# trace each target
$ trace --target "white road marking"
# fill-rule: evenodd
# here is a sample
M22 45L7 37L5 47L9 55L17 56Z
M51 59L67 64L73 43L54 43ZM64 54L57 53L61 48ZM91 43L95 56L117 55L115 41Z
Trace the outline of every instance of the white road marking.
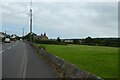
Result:
M26 76L27 65L27 61L28 53L26 51L26 56L24 66L23 74L23 78L27 77Z
M0 50L0 53L2 53L6 50L2 50L1 52Z
M8 50L15 46L17 43L17 41L15 44L7 48ZM4 52L6 50L2 50L1 52L0 50L0 54Z
M25 46L26 47L24 51L23 56L21 62L20 67L17 78L25 78L26 76L27 63L27 55L28 57L27 47Z
M6 49L8 49L12 48L10 47L8 48Z
M15 45L19 42L17 42L12 46L17 46Z

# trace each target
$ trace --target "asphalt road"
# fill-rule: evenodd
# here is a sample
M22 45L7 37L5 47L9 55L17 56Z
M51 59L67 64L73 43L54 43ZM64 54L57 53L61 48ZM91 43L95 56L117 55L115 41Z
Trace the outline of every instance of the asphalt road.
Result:
M0 54L2 54L2 78L55 78L57 77L54 71L53 70L53 69L40 55L36 54L34 49L28 44L22 41L15 41L17 42L6 43L2 43L2 51L0 51Z

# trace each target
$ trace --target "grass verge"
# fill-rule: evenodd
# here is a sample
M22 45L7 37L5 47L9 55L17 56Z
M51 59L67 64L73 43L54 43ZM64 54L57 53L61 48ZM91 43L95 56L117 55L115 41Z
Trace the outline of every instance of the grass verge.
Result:
M94 74L103 78L117 78L118 76L118 48L111 47L95 46L78 45L50 45L44 44L46 45L42 44L43 45L39 44L34 44L39 47L40 46L44 46L46 50L50 53L60 57L61 58L62 58L67 61L75 65L81 69L83 69Z

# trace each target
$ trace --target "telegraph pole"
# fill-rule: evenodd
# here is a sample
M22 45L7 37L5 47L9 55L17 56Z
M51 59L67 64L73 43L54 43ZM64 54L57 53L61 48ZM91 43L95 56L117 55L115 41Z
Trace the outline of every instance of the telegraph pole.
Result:
M23 29L23 42L24 40L24 27Z
M5 33L5 38L6 36L6 29L4 35Z
M30 9L30 42L32 42L32 9Z
M30 7L30 42L32 42L32 9L31 8L32 4L32 0L31 0Z
M5 33L6 35L6 31L5 29Z

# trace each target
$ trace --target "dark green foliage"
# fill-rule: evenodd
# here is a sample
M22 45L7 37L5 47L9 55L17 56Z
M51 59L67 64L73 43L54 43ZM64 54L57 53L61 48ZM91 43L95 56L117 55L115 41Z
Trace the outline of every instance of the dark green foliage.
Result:
M57 41L60 42L61 42L61 40L58 36Z
M10 35L6 34L6 38L10 38Z
M80 44L80 43L78 39L74 39L73 42L73 44Z
M34 42L40 44L57 44L58 42L54 40L44 40L34 39Z
M30 41L30 33L28 33L28 34L24 36L24 40L25 39L29 41ZM36 36L36 34L34 32L32 35L32 42L34 40L34 36Z
M88 45L92 45L93 43L93 39L91 37L87 37L85 40L85 43Z
M87 38L82 40L81 43L82 44L87 45L91 45L96 46L94 45L99 46L105 46L116 47L120 47L120 38L95 38L87 37Z
M66 45L66 43L55 41L57 40L46 40L34 39L34 43L41 44L53 44L62 45Z
M65 39L68 40L73 40L73 42L65 42L65 40L63 40L65 43L70 44L78 44L85 45L98 46L103 46L116 47L120 47L120 38L94 38L88 37L84 39Z
M40 44L39 49L45 49L46 50L45 46L41 45Z

